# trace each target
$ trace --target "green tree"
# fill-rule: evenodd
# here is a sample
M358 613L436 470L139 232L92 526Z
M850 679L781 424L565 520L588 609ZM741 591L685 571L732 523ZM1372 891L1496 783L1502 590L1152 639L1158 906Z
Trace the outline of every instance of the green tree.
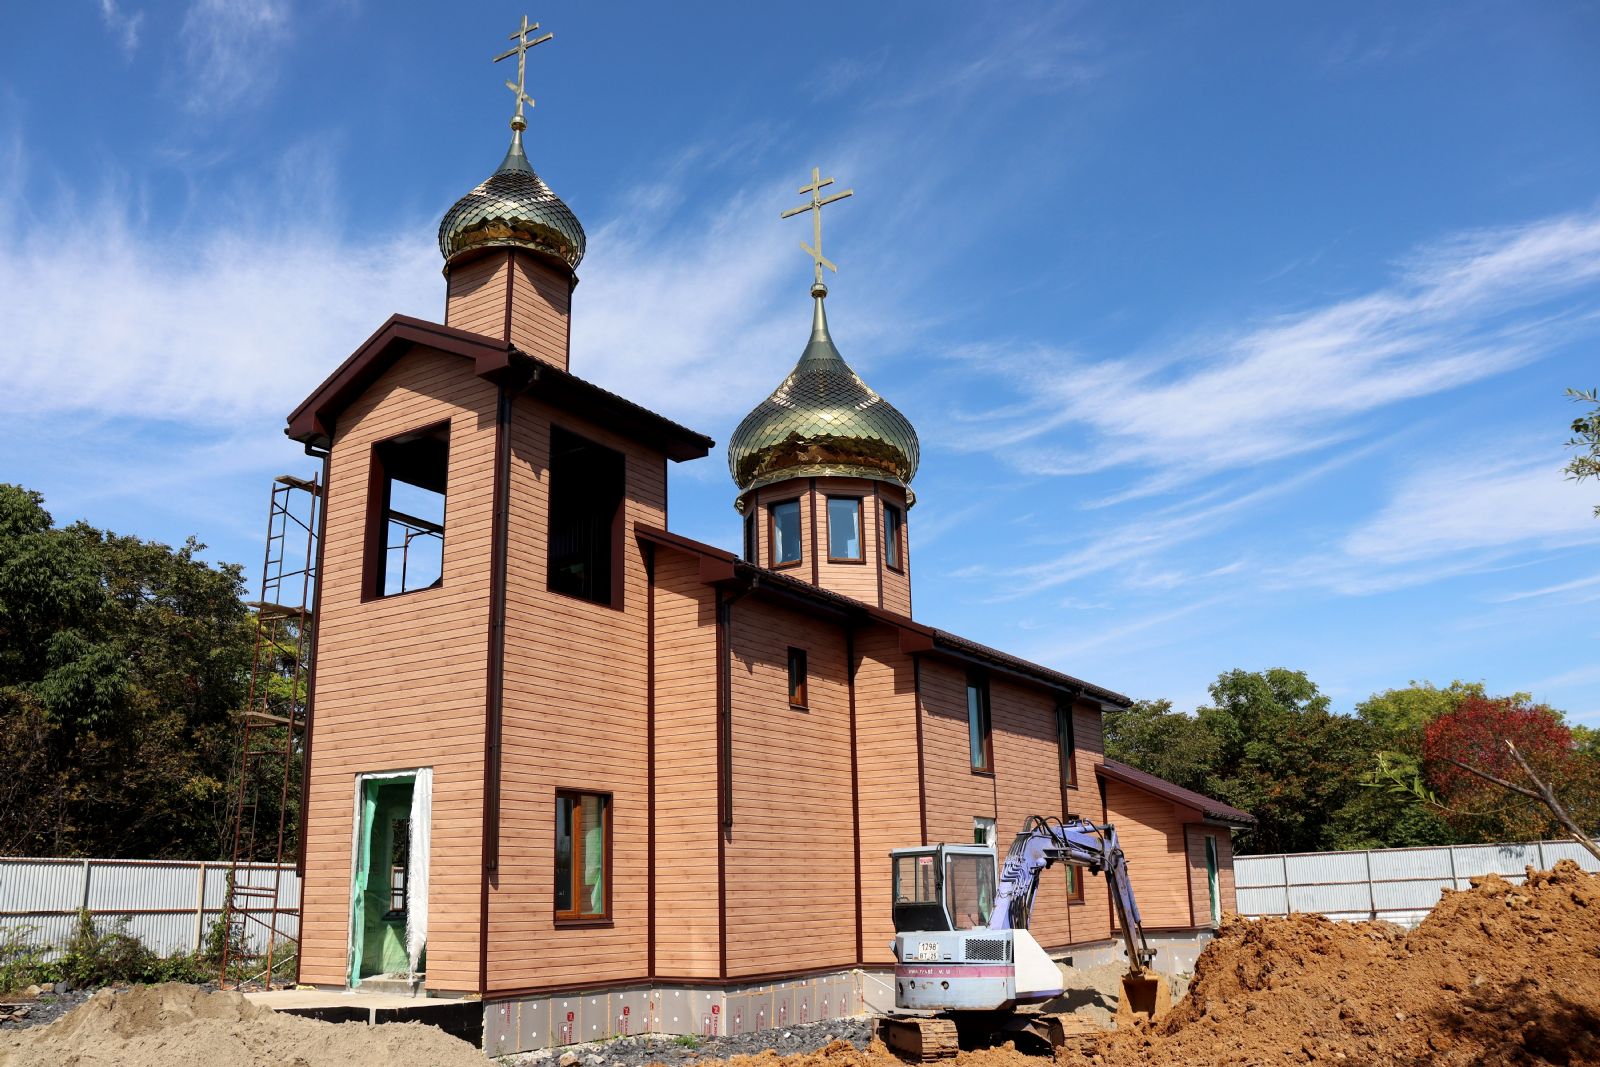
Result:
M1566 390L1566 395L1575 402L1590 405L1589 409L1575 419L1571 427L1573 436L1567 443L1568 447L1576 449L1578 453L1564 469L1570 478L1579 481L1592 477L1600 478L1600 392L1593 388L1587 390L1571 389ZM1595 505L1595 515L1600 518L1600 505Z
M1106 714L1104 721L1104 744L1107 757L1133 766L1186 788L1205 790L1207 778L1217 759L1218 745L1214 736L1195 716L1174 711L1169 700L1136 701L1128 710Z
M237 747L237 718L249 672L252 632L237 565L209 566L197 558L204 546L191 539L178 549L77 524L56 529L39 494L13 485L0 485L0 766L0 854L216 857L227 825L228 780Z
M1332 714L1328 699L1303 672L1276 668L1260 672L1236 670L1222 674L1210 688L1213 704L1198 710L1199 721L1217 740L1219 757L1208 781L1209 793L1255 815L1258 826L1240 836L1240 852L1308 851L1331 847L1330 831L1337 813L1360 793L1361 777L1370 753L1371 728L1358 718Z

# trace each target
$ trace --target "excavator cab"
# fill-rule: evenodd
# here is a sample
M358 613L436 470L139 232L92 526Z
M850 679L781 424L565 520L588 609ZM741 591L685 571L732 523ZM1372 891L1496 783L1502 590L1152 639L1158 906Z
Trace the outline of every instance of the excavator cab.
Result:
M941 845L933 847L894 850L891 854L893 866L893 919L896 932L969 930L988 926L995 897L996 867L994 850L985 845Z

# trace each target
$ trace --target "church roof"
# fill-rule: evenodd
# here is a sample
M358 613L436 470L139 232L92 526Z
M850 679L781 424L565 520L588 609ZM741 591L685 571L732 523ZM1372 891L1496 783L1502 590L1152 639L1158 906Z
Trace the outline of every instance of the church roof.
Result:
M326 447L335 432L338 415L404 354L420 346L473 360L473 373L490 380L515 379L523 390L541 397L563 410L602 423L620 433L659 449L676 462L707 456L715 441L527 353L502 340L407 316L394 315L291 412L285 432L291 439Z
M909 487L919 464L920 447L916 432L904 415L867 385L846 363L830 336L824 306L825 288L814 290L815 301L812 335L798 362L780 385L745 417L730 437L728 452L730 471L742 495L768 484L797 477L832 476L862 477Z
M744 578L768 591L832 614L894 626L902 632L901 645L904 650L923 651L986 667L1054 689L1068 691L1119 709L1132 705L1130 697L945 631L916 622L910 617L866 603L780 572L752 564L725 550L665 530L640 524L635 527L638 537L702 557L702 576L707 575L707 563L712 564L718 578Z
M512 144L500 165L492 175L456 202L442 218L438 235L440 251L448 263L462 253L489 247L522 247L557 260L574 270L584 257L586 237L577 217L530 166L523 149L520 129L514 129Z

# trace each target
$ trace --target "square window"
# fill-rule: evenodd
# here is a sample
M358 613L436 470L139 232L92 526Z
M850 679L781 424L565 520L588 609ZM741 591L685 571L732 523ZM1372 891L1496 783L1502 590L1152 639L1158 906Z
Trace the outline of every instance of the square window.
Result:
M808 703L807 657L804 650L791 647L788 651L788 668L789 700L790 706L805 707Z
M802 559L800 500L794 499L769 505L769 522L771 530L771 566L776 567L798 564Z
M829 561L857 562L863 559L861 529L862 504L860 497L839 497L829 496L827 502Z
M621 453L593 443L555 426L551 433L548 547L548 588L552 591L597 603L616 606L620 584L614 573L620 564L622 540L622 506L625 484L625 460Z
M969 746L971 769L975 772L990 772L993 768L989 686L986 677L973 676L968 679L967 692L969 734Z
M384 597L442 585L442 576L449 446L448 422L392 438L373 445L369 483L370 502L364 594L369 598Z
M902 540L903 516L899 507L893 504L883 503L884 546L885 564L888 568L898 571L902 569Z
M997 841L997 835L996 820L992 818L974 817L974 843L994 847Z
M610 918L610 842L609 795L561 791L556 797L555 883L554 890L555 916L558 920L601 920Z

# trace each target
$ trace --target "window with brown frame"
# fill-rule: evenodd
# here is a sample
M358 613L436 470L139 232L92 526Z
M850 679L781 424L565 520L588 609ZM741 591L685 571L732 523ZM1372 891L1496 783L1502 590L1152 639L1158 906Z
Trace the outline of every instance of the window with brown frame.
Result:
M882 506L883 510L883 521L885 565L892 570L899 571L903 569L902 557L903 515L899 506L885 502Z
M768 505L768 519L770 531L769 546L770 551L769 566L776 568L800 564L802 560L801 523L800 500L796 498Z
M743 531L744 535L744 558L747 563L758 563L757 554L757 537L756 516L753 510L744 517Z
M1056 721L1061 784L1067 788L1077 788L1077 780L1075 760L1075 736L1072 705L1068 703L1056 707Z
M577 921L602 921L611 918L611 843L609 807L611 799L610 794L558 791L556 795L556 822L554 908L556 920Z
M373 445L369 481L368 536L364 594L367 599L391 596L442 585L449 442L448 422L394 437Z
M788 651L788 668L789 704L795 707L807 707L808 700L807 655L803 649L790 647Z
M968 677L967 690L967 703L969 734L969 746L971 769L975 772L993 772L993 759L989 686L987 678L977 675Z
M830 496L826 498L828 531L828 558L830 562L862 562L864 558L862 531L862 499L856 496Z
M1069 903L1082 903L1084 899L1082 874L1079 868L1070 864L1066 864L1066 895Z

